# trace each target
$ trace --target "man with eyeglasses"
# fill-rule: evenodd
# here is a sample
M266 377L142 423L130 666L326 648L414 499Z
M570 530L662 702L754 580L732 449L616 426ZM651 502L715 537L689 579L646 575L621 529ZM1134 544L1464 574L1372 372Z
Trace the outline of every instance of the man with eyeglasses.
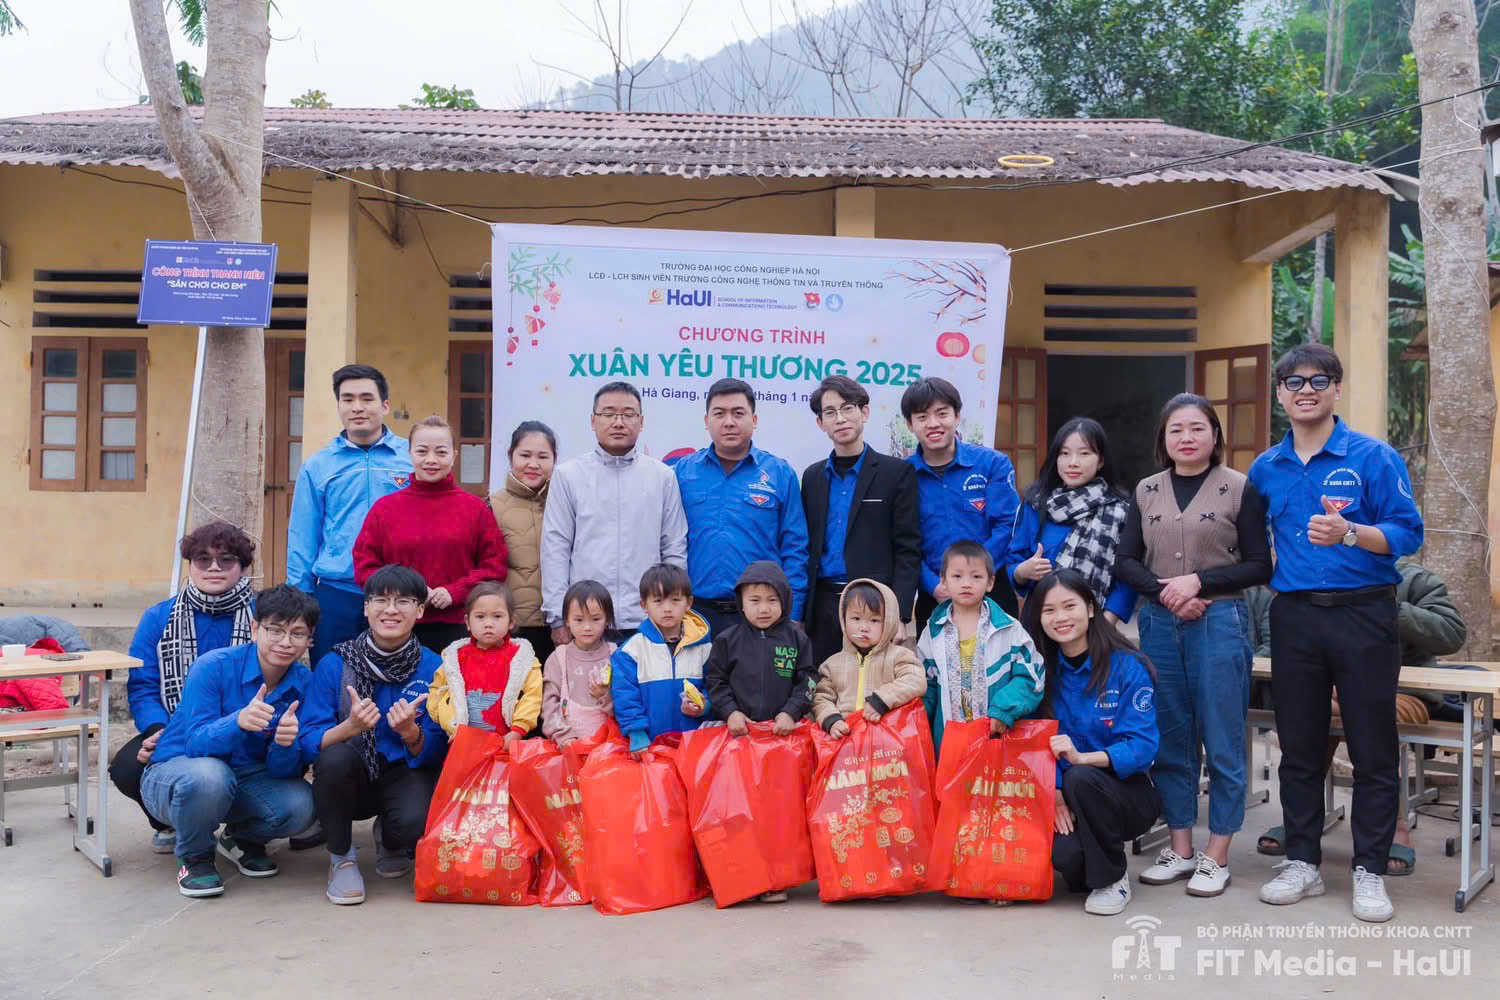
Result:
M230 858L243 876L256 879L274 877L280 869L265 851L269 840L291 836L308 827L314 816L313 792L302 776L317 755L317 742L305 738L305 731L320 732L330 724L308 700L314 676L301 661L319 620L317 601L295 588L283 584L256 594L251 643L212 651L197 660L187 678L179 708L170 718L140 783L148 812L169 821L176 830L177 882L181 894L193 898L222 895L225 886L215 864L216 849ZM224 835L216 836L218 825L225 824Z
M704 423L712 444L680 460L674 468L688 523L687 564L694 595L693 609L708 621L713 637L741 621L735 586L746 567L761 559L777 563L786 575L791 589L790 620L802 622L808 590L808 539L797 474L785 460L752 445L757 424L755 391L744 380L724 377L713 383L707 391Z
M256 544L240 529L225 522L214 522L195 529L179 541L179 553L188 563L187 580L181 592L145 610L128 651L143 664L129 674L126 696L138 735L121 747L109 765L109 777L124 795L141 805L153 830L152 851L166 855L174 851L175 834L167 820L152 815L142 802L141 779L168 722L178 708L189 668L202 656L218 649L251 642L254 601L249 574Z
M1303 345L1290 350L1275 366L1277 397L1292 425L1285 439L1258 457L1248 473L1253 486L1269 500L1267 517L1275 554L1270 615L1273 700L1282 755L1279 776L1287 859L1278 875L1259 891L1263 902L1286 905L1326 891L1319 872L1324 814L1323 775L1333 690L1337 691L1354 777L1351 829L1353 844L1353 916L1373 923L1391 919L1394 911L1383 882L1398 811L1396 692L1400 669L1396 590L1401 578L1395 560L1420 548L1424 531L1403 459L1387 443L1352 430L1332 413L1341 393L1342 365L1336 354L1322 345Z
M346 365L333 372L332 385L343 430L326 447L305 459L298 474L289 517L286 569L286 582L316 597L323 615L310 654L314 667L334 645L359 633L364 624L362 593L355 576L353 547L368 512L376 501L410 484L412 468L408 442L383 425L391 409L388 383L381 371L366 364Z
M677 482L670 469L659 460L644 453L638 443L645 421L639 389L627 382L612 382L601 387L594 396L592 418L596 448L559 464L552 477L543 518L541 553L543 611L559 646L570 640L563 620L563 598L571 584L592 579L606 586L614 603L616 631L627 635L645 620L639 597L639 580L648 567L662 563L685 566L687 526Z
M911 464L872 449L863 438L869 415L869 393L845 374L825 377L808 399L819 427L834 444L828 459L808 465L801 478L801 499L808 526L810 574L813 578L806 621L816 664L820 664L843 648L838 604L844 587L850 579L870 578L889 586L896 595L901 622L910 622L922 564L916 471Z

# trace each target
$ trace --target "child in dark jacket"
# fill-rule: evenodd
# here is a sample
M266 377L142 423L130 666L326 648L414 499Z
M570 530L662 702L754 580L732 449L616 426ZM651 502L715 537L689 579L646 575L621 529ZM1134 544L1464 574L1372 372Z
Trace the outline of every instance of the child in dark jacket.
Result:
M777 735L787 735L808 711L817 677L809 638L799 624L788 620L791 606L790 584L781 567L772 561L755 561L744 570L735 585L741 620L714 638L705 669L705 680L713 710L737 737L745 734L750 721L774 721Z

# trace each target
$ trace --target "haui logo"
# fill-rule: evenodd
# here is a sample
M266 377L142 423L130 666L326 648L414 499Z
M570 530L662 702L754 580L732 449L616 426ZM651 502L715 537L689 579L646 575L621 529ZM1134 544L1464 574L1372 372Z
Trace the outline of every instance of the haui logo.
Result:
M1113 937L1111 944L1111 968L1117 972L1160 978L1175 972L1176 956L1182 945L1182 937L1173 935L1157 935L1156 931L1162 925L1159 919L1149 915L1137 915L1127 919L1126 924L1135 933Z
M683 289L671 288L665 289L651 289L648 295L648 304L661 304L683 306L711 306L713 293L708 289Z

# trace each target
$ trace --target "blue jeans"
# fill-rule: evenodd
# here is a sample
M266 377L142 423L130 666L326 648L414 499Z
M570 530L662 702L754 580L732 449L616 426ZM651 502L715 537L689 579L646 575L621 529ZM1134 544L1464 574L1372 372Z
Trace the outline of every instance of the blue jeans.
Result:
M319 605L319 622L315 630L310 663L314 671L323 657L336 644L358 636L367 626L362 593L320 583L316 585L315 597Z
M1144 604L1139 622L1141 645L1157 672L1155 698L1160 744L1150 775L1161 796L1166 823L1173 830L1190 829L1196 820L1201 746L1206 756L1209 775L1209 831L1216 836L1238 833L1244 821L1247 783L1245 731L1248 708L1252 655L1246 603L1241 599L1215 600L1200 619L1184 622L1158 603Z
M235 769L218 757L183 757L148 766L141 782L142 795L150 814L164 818L177 831L176 854L181 859L213 853L216 828L224 822L228 835L258 844L301 833L315 818L311 786L301 778L271 778L262 764Z

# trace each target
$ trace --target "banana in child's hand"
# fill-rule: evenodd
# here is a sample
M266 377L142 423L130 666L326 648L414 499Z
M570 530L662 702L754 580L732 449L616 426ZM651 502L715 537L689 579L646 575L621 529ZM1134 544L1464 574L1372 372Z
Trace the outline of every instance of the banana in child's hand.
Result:
M697 687L690 680L683 680L683 693L694 705L700 709L706 708L706 701L704 697Z

